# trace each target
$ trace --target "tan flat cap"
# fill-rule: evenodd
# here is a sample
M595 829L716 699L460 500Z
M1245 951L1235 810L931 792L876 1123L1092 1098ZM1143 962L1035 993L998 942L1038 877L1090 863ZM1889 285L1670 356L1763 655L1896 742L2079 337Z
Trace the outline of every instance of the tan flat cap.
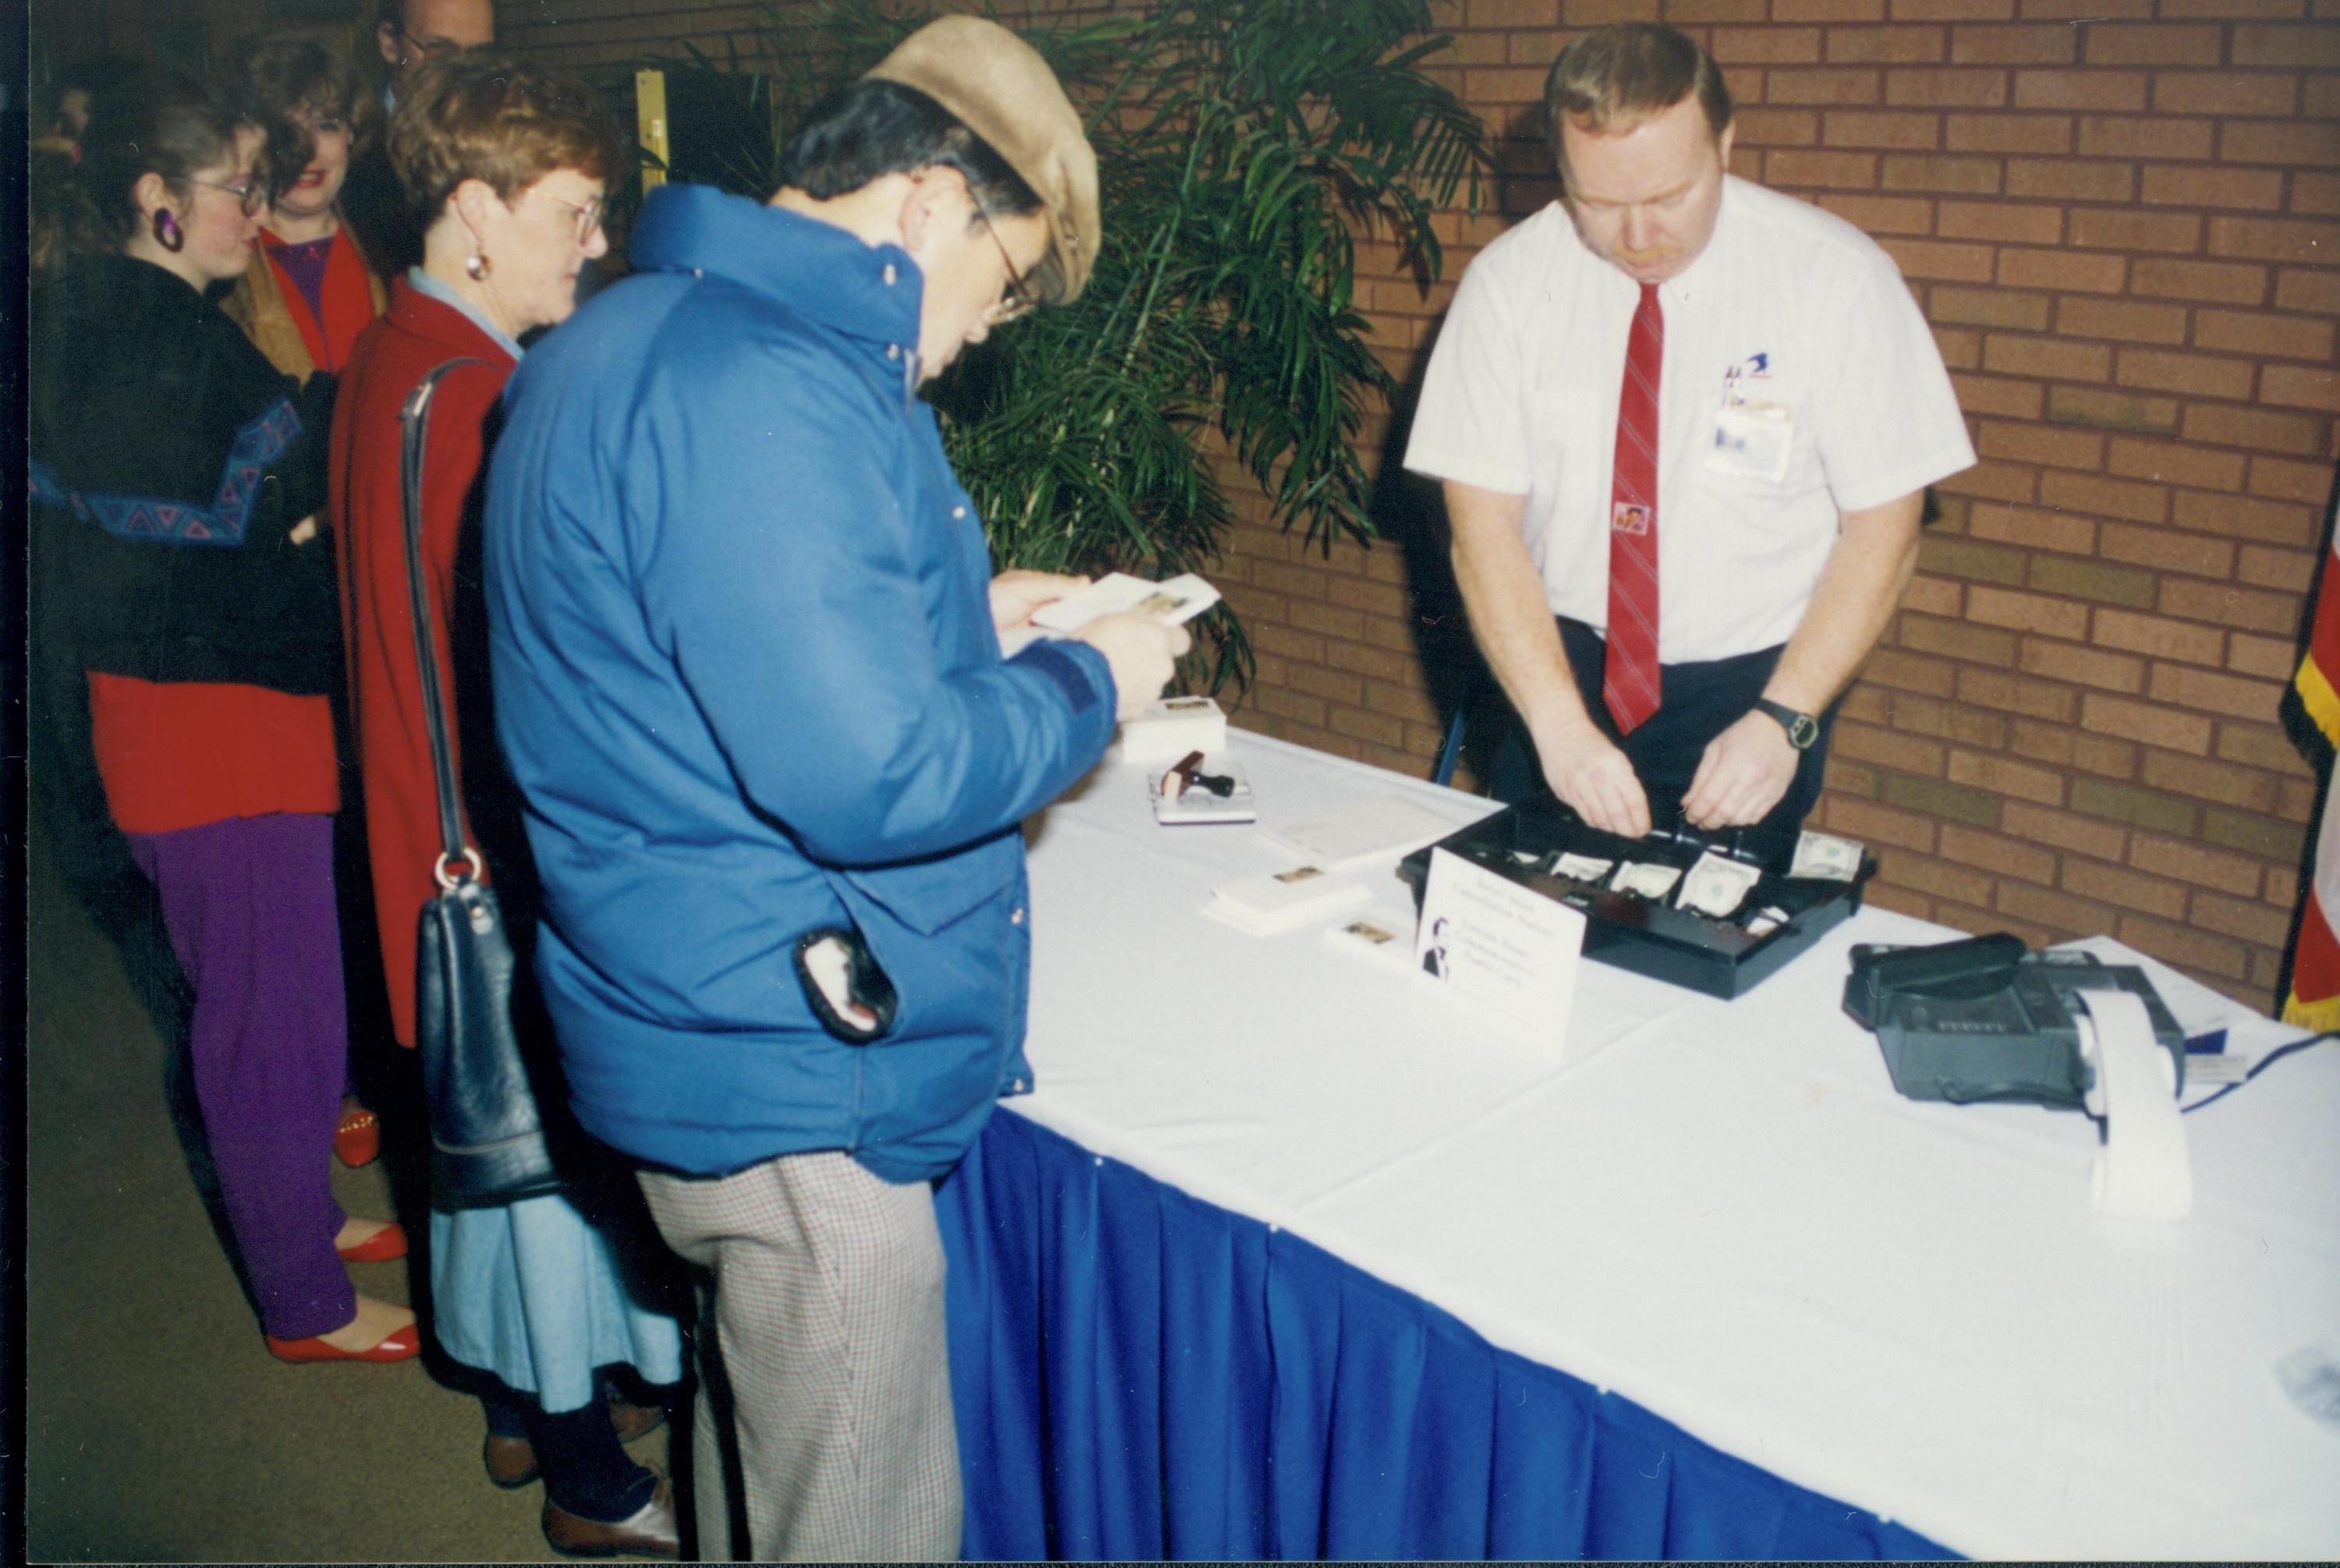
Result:
M994 149L1041 198L1052 244L1036 282L1053 303L1068 303L1078 295L1089 276L1101 240L1096 160L1076 113L1053 72L1036 50L1012 32L987 19L962 15L941 18L915 32L868 74L869 78L890 80L927 94Z

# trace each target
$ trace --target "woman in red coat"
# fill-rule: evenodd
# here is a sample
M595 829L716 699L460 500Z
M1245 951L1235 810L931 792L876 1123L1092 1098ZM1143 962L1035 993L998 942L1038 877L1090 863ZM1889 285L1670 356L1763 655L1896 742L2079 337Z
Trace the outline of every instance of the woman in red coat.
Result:
M523 956L534 900L516 792L501 768L490 720L484 609L477 578L479 498L498 398L521 353L520 334L562 321L573 309L579 270L609 248L599 220L605 186L624 170L620 135L585 88L550 72L469 57L429 66L404 97L389 131L390 155L425 234L425 262L394 283L387 313L361 337L345 372L333 422L331 489L372 878L393 1028L402 1045L416 1043L416 925L441 853L435 784L416 655L402 512L401 405L431 370L452 361L431 404L421 511L428 628L455 716L451 740L468 843L480 849ZM656 1424L659 1408L606 1400L600 1369L623 1363L653 1385L679 1381L679 1334L672 1317L636 1300L640 1283L620 1278L608 1236L562 1193L431 1216L432 1331L452 1359L488 1375L488 1474L501 1486L545 1478L544 1532L564 1552L675 1553L678 1526L667 1480L630 1460L619 1443ZM549 1121L566 1110L557 1084L541 1081L538 1097ZM562 1165L572 1194L593 1186L593 1171Z

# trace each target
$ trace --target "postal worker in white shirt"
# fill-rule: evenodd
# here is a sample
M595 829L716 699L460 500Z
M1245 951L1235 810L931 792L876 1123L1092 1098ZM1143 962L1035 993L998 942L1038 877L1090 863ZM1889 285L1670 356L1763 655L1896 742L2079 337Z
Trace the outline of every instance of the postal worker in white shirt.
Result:
M1730 96L1710 55L1674 28L1631 22L1584 33L1556 60L1546 86L1547 120L1565 195L1492 243L1469 267L1429 364L1405 466L1443 481L1455 571L1481 649L1521 720L1490 770L1497 799L1523 799L1541 779L1591 826L1628 837L1685 826L1783 863L1818 794L1834 704L1882 632L1914 571L1925 487L1970 466L1976 458L1937 346L1889 256L1847 222L1726 174L1732 136Z

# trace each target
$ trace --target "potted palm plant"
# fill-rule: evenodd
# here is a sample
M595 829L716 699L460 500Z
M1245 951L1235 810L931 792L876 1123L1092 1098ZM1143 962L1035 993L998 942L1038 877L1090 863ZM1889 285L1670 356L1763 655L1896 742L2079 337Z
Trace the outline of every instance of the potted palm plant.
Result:
M1015 25L1050 61L1086 113L1103 184L1105 243L1086 291L1071 308L1041 313L964 359L934 391L951 460L983 509L999 562L1046 570L1164 575L1210 569L1233 518L1212 459L1229 452L1262 488L1271 521L1327 545L1339 534L1370 537L1369 480L1355 445L1369 405L1396 391L1353 300L1358 239L1387 239L1425 287L1443 264L1431 214L1458 201L1475 210L1489 155L1479 121L1421 65L1451 42L1433 33L1428 0L1163 0L1081 24ZM695 67L751 74L778 141L810 98L872 65L927 15L831 4L806 11L768 7L760 35L721 64L699 54ZM1252 660L1239 624L1223 607L1199 628L1209 683L1247 680ZM740 188L752 189L769 164L752 155L737 161Z

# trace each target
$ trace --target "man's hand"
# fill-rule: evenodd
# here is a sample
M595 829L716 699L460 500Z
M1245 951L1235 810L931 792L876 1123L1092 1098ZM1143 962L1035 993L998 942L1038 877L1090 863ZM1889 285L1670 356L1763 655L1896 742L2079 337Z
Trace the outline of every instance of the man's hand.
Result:
M1626 757L1594 724L1579 693L1547 600L1542 579L1522 540L1526 496L1484 491L1451 479L1444 485L1456 577L1479 646L1514 709L1528 723L1547 782L1558 798L1594 828L1624 837L1641 838L1651 828L1647 795Z
M1646 793L1624 752L1588 721L1571 726L1555 737L1536 736L1536 747L1547 781L1556 795L1592 828L1630 839L1645 836L1651 828Z
M989 584L989 605L996 630L1003 633L1026 628L1034 610L1090 585L1087 576L1064 575L1016 569L996 574Z
M1112 672L1116 691L1116 720L1125 721L1139 714L1158 697L1175 673L1175 660L1190 648L1191 640L1185 628L1165 626L1148 611L1134 610L1094 620L1073 634L1075 639L1090 644L1105 655Z
M1707 748L1682 804L1684 817L1693 825L1709 829L1751 824L1760 820L1783 799L1797 771L1800 757L1780 724L1760 710L1751 710L1715 738Z
M297 547L304 545L317 537L320 530L319 515L313 513L297 522L287 533L287 541Z

